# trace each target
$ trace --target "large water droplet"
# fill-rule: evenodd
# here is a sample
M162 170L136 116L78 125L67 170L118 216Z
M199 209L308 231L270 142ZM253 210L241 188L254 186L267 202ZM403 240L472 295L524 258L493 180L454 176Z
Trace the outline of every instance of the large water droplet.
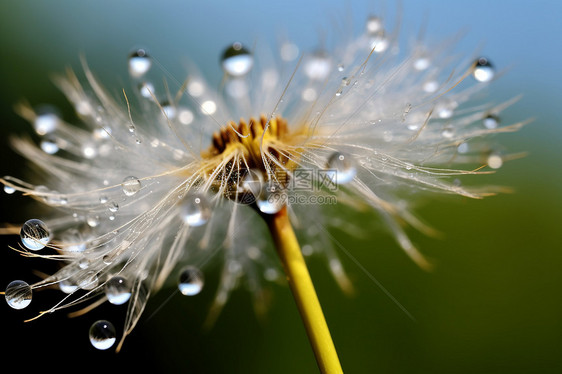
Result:
M196 227L205 224L209 219L211 215L211 208L209 203L206 197L201 194L195 193L188 193L183 200L181 204L181 211L180 215L184 222L190 226Z
M309 57L305 63L304 67L304 71L307 76L312 79L317 80L322 80L326 78L329 74L331 70L331 61L328 54L323 51L318 51Z
M112 323L108 321L104 320L97 320L91 327L89 331L89 338L91 343L96 349L103 350L109 349L115 343L116 339L116 332L114 327Z
M223 70L228 74L234 76L242 76L248 73L251 69L253 65L253 57L251 53L238 42L235 42L229 47L225 50L222 56L221 62Z
M357 172L356 166L352 156L341 152L334 152L329 158L327 164L327 168L333 170L328 170L327 176L335 183L340 184L344 184L352 181L355 176Z
M5 299L9 306L15 309L22 309L26 307L31 303L32 295L32 290L30 286L25 282L20 280L17 280L10 282L5 291Z
M254 203L261 192L263 183L263 178L261 173L262 172L250 169L240 179L238 189L233 197L236 202L242 204L246 205Z
M119 276L115 276L106 282L105 287L105 293L107 298L109 302L115 305L120 305L126 303L130 299L131 295L131 290L127 280L124 278Z
M259 197L256 202L258 208L262 213L269 214L274 214L280 211L284 207L287 202L287 195L285 190L281 186L274 182L270 182L262 185L262 190Z
M139 77L145 74L150 68L152 64L152 60L144 49L139 49L130 54L128 62L130 75L134 77Z
M204 277L201 271L193 266L189 266L182 270L179 276L179 280L178 287L180 291L183 295L190 296L196 295L202 290L204 283Z
M50 240L50 232L46 224L40 220L36 219L30 219L24 223L20 231L21 240L24 246L29 249L35 251L39 250L43 248L47 245Z
M127 196L132 196L136 194L141 188L141 183L139 179L133 176L127 176L123 181L121 185L122 187L123 193Z
M487 58L481 57L474 63L473 75L476 80L480 82L488 82L492 80L494 76L494 71L493 66Z

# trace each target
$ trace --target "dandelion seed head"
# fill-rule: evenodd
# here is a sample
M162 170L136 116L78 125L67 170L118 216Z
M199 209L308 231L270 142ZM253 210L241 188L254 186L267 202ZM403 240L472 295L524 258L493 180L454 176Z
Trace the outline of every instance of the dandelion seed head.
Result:
M29 139L14 138L14 147L51 177L35 185L11 176L0 179L7 194L19 191L54 209L54 216L27 221L20 230L23 254L61 261L66 265L28 290L55 285L66 295L49 312L71 307L98 297L117 305L128 303L129 309L120 344L135 327L151 294L174 279L183 296L203 292L205 264L222 260L222 269L213 309L221 309L234 288L245 283L257 300L270 282L281 282L281 270L269 250L260 215L275 214L286 206L303 241L302 254L325 257L330 271L344 290L350 282L331 242L323 234L325 226L346 226L334 219L328 198L336 197L339 209L377 212L403 251L423 268L430 265L405 234L404 223L423 232L432 232L416 216L405 196L428 191L479 198L489 193L457 183L460 176L481 174L500 167L509 156L490 151L489 134L516 131L523 124L501 125L498 114L514 102L479 105L470 102L496 75L488 58L450 58L447 49L420 45L402 46L381 17L371 16L358 36L308 52L289 40L273 50L259 44L250 50L238 42L227 46L217 58L225 75L219 88L211 86L195 66L189 67L186 79L169 82L165 90L155 86L153 58L142 48L130 54L127 62L132 85L118 96L110 94L84 62L83 79L71 72L56 81L74 107L83 125L68 124L55 110L35 109L23 103L17 110L31 123L40 140L38 146ZM98 349L108 349L117 341L114 327L106 321L97 321L89 332L92 343ZM25 293L6 293L8 303L20 306L29 302Z

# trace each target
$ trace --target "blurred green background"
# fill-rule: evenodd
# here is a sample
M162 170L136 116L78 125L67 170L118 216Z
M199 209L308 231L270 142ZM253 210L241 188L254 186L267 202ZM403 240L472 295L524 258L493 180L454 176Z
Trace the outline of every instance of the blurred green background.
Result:
M469 32L459 45L470 53L477 47L499 67L508 71L490 90L496 103L522 93L524 98L501 117L506 124L533 117L535 122L516 134L501 136L506 148L530 153L526 158L508 163L495 175L483 178L486 182L512 186L516 192L480 201L435 197L418 210L427 221L447 235L439 240L412 233L414 241L438 265L432 273L423 272L407 259L388 234L381 230L366 240L333 233L357 259L415 318L413 322L343 253L342 258L358 292L353 298L341 293L320 261L311 261L311 271L346 373L562 373L562 231L561 160L562 46L561 3L557 1L424 1L402 0L405 32L416 32L425 18L428 38L436 41L465 27ZM53 103L70 118L70 108L50 80L51 73L60 73L69 66L79 70L81 52L101 80L114 88L127 87L126 56L134 46L145 45L174 76L183 78L185 55L197 63L212 81L220 78L218 57L223 48L236 39L251 44L256 40L275 41L278 32L284 32L304 46L314 47L320 29L330 33L330 18L351 15L360 29L368 12L396 11L393 1L378 2L300 1L275 2L245 1L230 2L144 1L49 2L4 0L0 4L0 31L2 88L0 92L0 174L22 176L23 161L8 148L7 133L30 133L30 126L13 113L13 104L24 98L33 104ZM152 298L141 321L120 354L96 351L88 344L87 329L94 320L107 317L121 327L126 308L103 307L83 317L71 320L59 312L26 325L20 321L33 315L31 310L17 311L0 304L0 317L6 328L2 329L2 357L24 370L52 368L64 373L88 367L109 371L141 369L154 372L225 373L313 373L318 371L289 289L277 285L270 313L261 321L255 317L247 291L236 291L212 331L201 330L213 289L195 298L183 298L172 290L164 290ZM0 288L15 279L32 279L31 269L44 269L44 263L21 258L6 247L17 240L3 237L0 252ZM22 221L34 204L20 197L0 194L0 221ZM29 308L36 311L58 299L58 292L39 294Z

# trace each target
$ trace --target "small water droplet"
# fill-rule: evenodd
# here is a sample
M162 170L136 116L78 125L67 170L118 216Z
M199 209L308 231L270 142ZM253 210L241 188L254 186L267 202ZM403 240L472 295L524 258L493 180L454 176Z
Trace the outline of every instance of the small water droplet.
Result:
M92 159L96 157L98 153L98 151L95 145L91 144L84 144L82 148L82 153L84 157L88 159Z
M468 143L464 142L460 144L459 144L457 148L457 151L462 154L467 153L469 151L469 147Z
M143 82L138 85L138 89L141 96L148 99L152 99L155 94L155 89L152 83L148 82Z
M344 66L343 64L339 64L338 63L337 68L339 72L343 72L344 70Z
M211 115L215 113L217 108L216 104L215 102L211 100L206 100L208 101L204 101L201 105L201 110L203 114L207 115Z
M498 116L491 114L490 114L483 118L482 122L485 128L490 129L494 129L498 127L500 120Z
M109 302L115 305L120 305L126 303L130 299L131 295L131 289L128 282L124 277L118 276L114 276L106 282L105 287L105 293L107 298Z
M100 223L100 219L98 215L95 215L91 214L93 215L88 215L86 221L88 225L89 226L93 228L98 226Z
M108 202L108 197L104 195L101 195L99 199L100 203L104 204Z
M7 194L11 194L15 193L16 189L10 186L6 185L4 185L4 189L3 187L5 193Z
M291 61L295 60L298 56L299 54L299 50L298 46L294 44L289 42L286 42L281 45L280 50L280 55L282 60L287 61Z
M175 119L177 111L176 110L175 106L167 102L163 102L160 104L161 110L163 115L166 119L171 120Z
M239 42L235 42L229 47L225 50L222 56L221 62L223 70L229 75L237 77L245 75L250 71L253 65L253 57L251 53L244 47Z
M147 53L146 50L141 48L131 53L128 60L129 70L131 76L137 78L143 75L148 72L152 65L152 61L150 57Z
M20 231L21 240L24 246L29 249L35 251L39 250L43 248L47 245L50 240L50 232L46 224L40 220L36 219L30 219L24 223Z
M40 141L40 147L45 153L50 154L54 154L58 152L59 148L56 140L51 138L47 138Z
M88 258L84 257L85 258L80 259L78 263L78 266L82 269L86 269L88 268L90 264L90 260Z
M196 295L201 292L204 284L204 277L201 271L195 267L189 266L182 270L179 276L179 280L178 287L180 291L183 295L190 296Z
M327 169L330 169L327 174L334 183L344 184L352 181L355 176L357 172L354 160L352 156L344 153L338 152L334 152L329 158L327 164Z
M123 193L127 196L132 196L136 194L141 188L141 183L139 179L133 176L127 176L123 181L121 185L122 187Z
M79 282L78 283L79 288L80 288L84 290L91 290L98 286L99 279L95 271L90 271L85 274L83 274Z
M375 16L370 16L367 18L366 25L366 29L367 33L372 34L380 31L383 29L383 25L382 21L379 17Z
M59 288L63 293L70 294L74 292L78 289L78 286L70 279L62 279L58 284Z
M9 283L5 291L5 299L9 306L15 309L22 309L26 307L31 303L32 297L32 290L28 283L20 280L16 280Z
M430 60L426 57L420 57L416 59L413 64L414 69L418 70L419 71L426 70L430 65Z
M493 66L487 58L481 57L474 63L473 77L480 82L488 82L492 80L494 76L494 70Z
M105 350L110 348L115 343L116 339L116 332L114 327L112 323L108 321L104 320L98 320L90 327L89 334L89 338L91 343L94 348L101 350Z
M37 134L42 136L52 132L56 129L60 121L59 117L56 113L55 109L49 106L45 106L37 109L37 115L34 120L33 126Z
M448 125L449 126L444 127L441 133L441 135L445 138L449 139L453 137L454 135L454 129L452 126Z
M115 202L111 202L108 207L108 210L113 213L117 212L119 209L119 205Z
M179 111L178 118L179 122L184 125L188 125L192 123L194 119L194 115L193 112L188 109L182 109Z
M428 93L433 93L437 91L439 87L439 85L437 81L431 80L432 81L425 82L423 86L423 90Z
M503 160L500 154L496 152L491 152L487 159L488 166L494 169L499 169L503 164Z
M211 215L211 208L209 203L207 199L204 195L196 193L188 192L185 197L181 203L181 211L180 215L184 222L190 226L197 227L202 225L206 223L209 219Z
M317 51L308 58L305 63L304 67L304 71L307 76L311 79L318 80L322 80L326 78L329 74L331 70L331 61L328 54L324 51Z

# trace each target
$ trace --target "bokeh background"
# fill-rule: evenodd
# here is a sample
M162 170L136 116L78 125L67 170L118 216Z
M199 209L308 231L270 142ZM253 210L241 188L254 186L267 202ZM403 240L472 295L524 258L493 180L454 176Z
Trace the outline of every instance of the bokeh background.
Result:
M413 234L413 239L438 265L432 273L423 272L407 259L387 233L377 231L369 238L357 239L343 233L333 233L368 271L416 318L411 321L351 259L342 254L342 259L354 282L358 293L352 298L341 293L321 263L313 260L309 264L346 373L562 373L562 229L561 160L562 48L561 1L510 1L506 0L428 1L402 0L404 33L415 33L426 20L428 39L437 40L463 29L468 35L458 43L471 54L477 47L507 74L494 83L489 93L497 103L521 93L525 96L501 117L507 123L535 117L534 123L517 133L503 136L502 142L509 149L528 152L528 157L505 164L496 175L485 177L487 182L513 186L514 193L479 201L437 198L426 201L419 211L424 218L447 235L441 240ZM85 55L92 70L111 88L128 87L126 56L134 46L144 45L173 75L183 80L185 55L197 63L212 81L220 78L218 56L224 47L236 39L250 44L259 39L274 42L281 31L305 47L314 47L319 34L331 31L331 19L350 15L360 30L368 13L395 14L395 2L285 1L139 1L53 2L3 0L0 4L0 75L0 174L21 176L24 162L8 148L7 134L31 134L31 127L13 113L13 105L24 98L34 105L49 102L59 107L67 118L73 118L70 108L51 81L51 73L62 73L67 66L80 70L79 54ZM0 304L2 359L20 369L68 372L90 368L103 371L144 370L148 372L227 373L315 373L316 365L289 290L277 286L270 312L264 320L255 318L247 292L236 291L212 331L201 329L212 293L213 275L206 292L195 298L184 298L169 288L152 298L139 324L121 353L95 351L88 342L87 331L93 320L110 319L120 329L126 308L105 306L83 317L69 320L63 311L24 325L22 321L58 299L57 291L37 293L29 310L17 311ZM45 263L22 258L7 247L18 239L3 237L0 249L0 289L15 279L33 279L32 269L47 270ZM0 222L21 222L35 214L36 205L20 196L0 195Z

